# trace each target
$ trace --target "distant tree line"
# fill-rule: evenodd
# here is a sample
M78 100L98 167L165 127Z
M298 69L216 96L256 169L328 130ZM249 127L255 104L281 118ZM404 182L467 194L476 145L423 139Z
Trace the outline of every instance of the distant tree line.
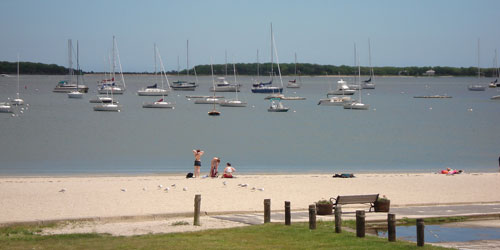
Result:
M53 75L60 75L68 73L68 68L54 64L35 63L29 62L19 62L20 74L30 74ZM0 74L17 74L17 62L0 61ZM75 72L76 74L76 69Z
M425 76L427 71L431 69L435 71L435 76L477 76L477 67L459 67L443 67L439 66L433 67L429 66L419 67L397 67L388 66L384 67L373 67L374 75L381 75L396 76L400 75L407 76ZM342 65L338 66L330 65L322 65L305 63L297 64L297 74L314 76L323 75L356 75L358 71L357 67ZM235 64L237 75L257 75L257 63L239 63ZM295 72L295 65L291 63L280 64L281 75L293 75ZM259 74L263 77L271 74L271 63L264 63L259 65ZM211 75L210 65L197 65L196 70L197 74L204 75ZM223 63L218 65L213 65L215 75L224 75L227 69ZM481 76L492 77L496 75L494 68L481 68ZM361 67L361 75L369 75L370 67ZM233 74L233 66L228 64L227 71L228 76ZM274 74L278 74L278 69L275 63L273 69ZM182 70L179 74L186 74L186 70ZM176 71L171 71L170 74L176 74ZM190 69L191 75L194 69Z
M396 76L400 75L405 76L424 76L426 72L431 69L435 71L435 76L477 76L477 67L445 67L437 66L433 67L429 66L419 67L397 67L387 66L385 67L373 67L374 74L382 76ZM305 63L297 64L297 74L314 76L323 75L352 75L357 74L357 67L342 65L338 66L332 65L324 65ZM49 64L26 62L20 62L20 74L27 74L63 75L68 73L68 68L54 64ZM269 76L271 71L271 63L262 63L258 65L255 63L239 63L235 64L237 75L257 75L257 69L259 69L259 75L264 76ZM16 74L17 70L17 62L12 62L0 61L0 74ZM295 71L295 64L291 63L284 63L279 66L282 75L293 75ZM199 65L195 67L197 75L211 75L211 65ZM213 66L215 75L226 75L226 64L218 64ZM496 69L492 68L481 68L481 75L487 77L492 77L496 75ZM361 67L361 75L369 75L369 67ZM227 65L227 75L233 75L233 65ZM178 72L169 70L168 74L187 74L186 70ZM131 74L149 74L152 72L123 72ZM277 75L279 71L275 63L272 71ZM87 73L101 73L92 71L87 72L80 70L80 74ZM191 75L194 75L194 67L189 70Z

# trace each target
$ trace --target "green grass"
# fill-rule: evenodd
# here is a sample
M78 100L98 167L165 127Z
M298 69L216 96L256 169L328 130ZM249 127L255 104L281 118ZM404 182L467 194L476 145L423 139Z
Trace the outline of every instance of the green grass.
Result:
M344 232L340 234L333 233L333 222L324 222L318 221L316 230L308 230L308 223L296 223L291 226L286 226L282 224L269 224L235 228L185 233L162 234L126 237L115 237L103 234L79 234L44 236L35 233L42 228L25 226L0 228L0 249L334 249L400 249L417 248L415 243L403 242L392 243L382 238L375 237L357 238L354 233ZM423 249L443 249L427 245Z

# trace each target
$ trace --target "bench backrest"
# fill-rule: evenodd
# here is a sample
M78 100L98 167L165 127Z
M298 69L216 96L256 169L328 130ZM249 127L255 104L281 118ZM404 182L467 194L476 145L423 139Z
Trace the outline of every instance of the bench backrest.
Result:
M374 203L378 198L379 194L371 194L369 195L349 195L341 196L339 195L336 200L336 204L351 204L370 203Z

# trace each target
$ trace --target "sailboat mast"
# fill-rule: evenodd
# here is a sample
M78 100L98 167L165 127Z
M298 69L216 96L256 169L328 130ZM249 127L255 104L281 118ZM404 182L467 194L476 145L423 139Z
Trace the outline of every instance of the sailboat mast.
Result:
M356 44L354 41L354 64L356 67L357 63L357 55ZM356 74L354 78L355 82L357 82L356 76Z
M238 85L236 75L236 70L234 61L235 61L233 57L233 69L235 82L236 86L235 90L236 96L236 100L238 100Z
M177 75L179 79L180 67L179 56L177 56L177 67L178 65L177 70Z
M80 72L79 67L79 43L77 39L77 52L76 50L77 54L76 56L77 62L77 68L76 83L76 88L78 92L79 86L78 87L79 82L79 70Z
M20 59L19 58L19 53L17 56L18 61L17 59L17 97L19 100L19 95L20 89L19 84L20 86L19 79L19 63Z
M281 72L279 62L278 54L276 46L274 46L274 51L276 54L276 59L278 70L279 75L280 79L281 88L283 88L283 84ZM272 44L275 45L274 43L275 43L274 37L272 33L271 35L272 39ZM279 95L279 90L278 93Z
M227 79L227 50L225 50L225 76Z
M274 41L273 36L272 22L271 24L271 76L272 80L274 78L273 65L273 39Z
M156 49L156 45L154 42L154 64L155 62L154 66L155 66L154 70L155 82L157 78L157 63L156 56L157 54Z
M295 53L294 55L295 59L295 63L294 74L297 75L297 54Z
M187 60L186 58L187 68L187 76L189 76L189 40L187 40L186 47L187 48L186 51L186 56Z
M257 77L258 81L260 77L260 70L259 55L259 51L257 48Z
M370 78L373 77L373 70L371 62L371 46L370 39L368 39L369 51L369 60L370 74Z
M115 65L116 61L115 56L115 36L113 36L113 41L112 58L112 78L114 82L115 74Z
M359 55L357 58L358 74L358 84L361 85L360 74L360 68ZM361 89L362 89L360 86L359 91L359 102L362 103L361 97L362 99L362 94Z
M478 79L480 79L480 39L478 38L477 50L478 62Z

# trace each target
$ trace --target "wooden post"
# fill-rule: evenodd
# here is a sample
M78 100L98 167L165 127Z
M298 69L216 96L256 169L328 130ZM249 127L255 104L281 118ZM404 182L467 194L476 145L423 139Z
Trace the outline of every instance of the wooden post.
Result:
M271 221L271 200L269 199L265 199L264 202L264 223L270 223Z
M316 205L309 205L309 229L313 230L316 229Z
M291 225L291 214L290 205L290 201L285 201L285 225Z
M193 225L198 226L200 226L200 212L201 200L201 196L200 194L196 194L195 196L194 203L194 221Z
M356 233L357 237L365 237L365 211L363 210L356 210Z
M341 214L342 214L342 210L340 205L337 205L335 208L334 214L335 216L335 232L337 233L341 233L342 231L341 227L342 223Z
M388 241L393 242L397 241L396 240L396 223L395 214L388 214L387 223L388 221Z
M424 220L422 219L418 219L416 220L417 238L417 246L424 246L424 229L425 225L424 224Z

